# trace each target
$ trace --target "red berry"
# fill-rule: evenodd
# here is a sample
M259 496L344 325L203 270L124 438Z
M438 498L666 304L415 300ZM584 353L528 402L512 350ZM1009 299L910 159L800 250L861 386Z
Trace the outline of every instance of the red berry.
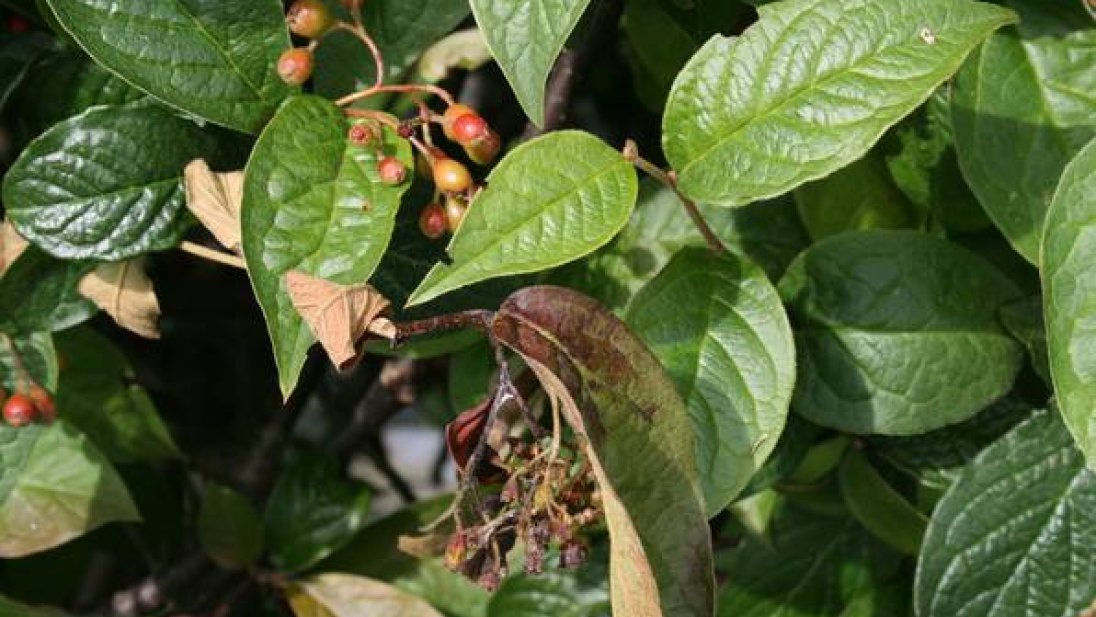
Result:
M468 205L462 198L451 196L446 199L444 211L446 224L447 228L450 233L456 233L467 211Z
M365 146L377 140L378 136L374 128L366 124L355 124L350 129L348 133L348 140L352 145L359 146Z
M305 47L286 50L279 59L277 65L277 71L282 80L289 85L296 86L302 85L311 77L313 69L313 57L311 52Z
M443 116L442 123L443 132L448 139L452 141L457 141L456 135L453 131L453 126L456 120L461 117L467 115L473 115L478 116L478 113L472 108L466 105L460 104L453 104L448 107Z
M32 400L26 395L19 393L14 393L3 406L3 416L5 421L10 425L14 427L21 427L30 424L37 418L38 412Z
M440 238L446 232L447 224L446 209L438 203L432 203L424 207L419 218L419 228L422 234L427 238L432 240Z
M477 114L472 113L462 115L453 121L451 131L454 136L454 141L462 145L469 145L483 138L487 133L490 130L486 121Z
M48 422L54 421L57 416L55 401L48 391L39 384L32 384L28 391L27 395L32 401L44 420Z
M394 157L387 156L379 160L377 170L382 183L393 186L401 184L407 179L407 169L401 161Z
M27 20L20 16L16 15L10 15L6 21L6 27L9 33L14 34L22 34L27 32L31 29L31 25Z
M487 126L485 135L478 140L470 144L464 146L464 150L471 160L477 164L482 165L487 165L494 161L501 149L501 137Z
M445 192L456 193L466 191L472 185L472 178L467 168L459 162L451 159L441 159L434 162L434 183L438 189Z
M312 39L319 38L330 29L333 24L332 16L325 5L320 0L298 0L290 6L286 16L286 21L290 30L293 34Z

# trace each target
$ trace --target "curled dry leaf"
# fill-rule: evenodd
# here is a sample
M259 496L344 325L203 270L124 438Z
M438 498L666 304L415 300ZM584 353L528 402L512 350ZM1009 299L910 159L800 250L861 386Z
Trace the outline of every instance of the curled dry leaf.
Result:
M147 275L142 260L131 260L122 262L102 264L82 279L78 286L78 291L111 316L118 325L145 338L156 339L160 337L158 322L160 314L160 307L151 281Z
M345 286L297 271L290 271L285 276L286 290L295 308L308 325L335 365L344 369L358 357L356 343L368 333L391 339L395 338L397 332L393 323L382 316L390 306L388 299L368 284Z
M335 617L443 617L436 610L422 600L389 584L364 577L339 573L325 573L303 580L290 587L287 597L297 617L317 617L328 615Z
M1 277L18 258L28 246L28 241L18 233L9 219L6 219L0 227L0 275Z
M196 159L186 166L184 173L187 207L222 245L234 252L239 252L241 244L241 226L240 217L243 194L244 173L240 171L227 173L214 173L204 160Z
M439 41L424 52L418 64L420 75L429 82L438 82L445 78L451 69L474 70L491 60L491 54L481 31L477 27L453 33Z

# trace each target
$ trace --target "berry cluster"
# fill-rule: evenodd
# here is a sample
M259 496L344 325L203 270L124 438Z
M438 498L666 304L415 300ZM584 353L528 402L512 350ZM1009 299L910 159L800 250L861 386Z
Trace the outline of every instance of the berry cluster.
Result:
M583 539L583 531L603 519L601 499L591 467L573 448L541 443L511 442L506 462L496 458L493 466L505 471L498 492L479 503L477 516L484 522L474 525L460 525L447 544L444 559L446 567L470 578L488 590L494 590L508 572L507 555L519 539L525 546L524 571L530 574L542 574L550 549L557 548L559 568L575 568L586 560L587 544Z
M18 391L8 397L6 392L0 387L0 401L3 401L2 413L5 422L12 427L22 427L30 424L40 419L51 423L56 417L56 409L53 398L48 391L37 383L32 383L23 391Z

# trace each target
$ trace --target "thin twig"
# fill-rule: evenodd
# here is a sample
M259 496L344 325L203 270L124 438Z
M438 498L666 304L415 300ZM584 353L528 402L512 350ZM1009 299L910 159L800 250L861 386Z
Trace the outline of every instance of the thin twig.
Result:
M347 95L335 101L336 106L343 107L381 93L422 94L431 94L440 98L448 105L455 105L455 100L450 93L440 87L429 84L403 84L399 85L375 85L357 92Z
M672 172L668 173L639 155L637 146L633 140L627 140L623 152L625 158L631 162L639 169L674 192L682 203L686 211L693 223L704 238L708 246L713 252L720 253L727 251L726 247L701 214L695 202L690 199L679 190L675 177Z
M369 50L374 60L376 75L375 82L373 87L378 88L383 85L385 77L385 67L382 54L376 43L366 30L361 19L360 11L351 11L355 22L353 25L343 22L339 23L336 28L349 32L358 38Z
M184 241L179 248L185 252L207 260L240 269L246 270L246 264L240 257L205 247L199 244L189 241Z
M474 328L487 333L490 328L490 323L494 313L487 310L470 310L457 313L448 314L416 321L395 324L397 333L393 343L397 345L414 336L466 328Z

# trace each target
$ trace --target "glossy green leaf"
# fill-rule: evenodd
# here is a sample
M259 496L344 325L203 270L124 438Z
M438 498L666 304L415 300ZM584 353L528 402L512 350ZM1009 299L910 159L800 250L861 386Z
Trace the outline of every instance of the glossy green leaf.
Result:
M1021 26L992 36L958 75L952 99L952 115L958 154L963 173L990 218L1024 257L1037 264L1043 222L1052 195L1065 165L1096 133L1096 70L1096 30L1079 2L1058 8L1058 3L1037 3L1009 1L1022 14Z
M838 617L862 594L872 589L893 569L892 558L880 547L851 519L813 515L783 504L771 526L770 538L749 537L733 550L728 565L728 582L720 595L718 616L723 617Z
M3 387L10 393L23 386L22 375L24 370L36 382L51 391L56 390L59 370L57 356L52 338L49 333L40 332L30 334L10 336L6 335L0 336L0 377Z
M693 58L677 78L663 119L663 145L684 193L698 201L726 205L741 205L785 192L809 180L820 178L863 156L884 131L925 101L937 86L957 70L967 54L992 31L1015 20L1015 14L991 4L953 0L820 2L816 0L790 0L758 8L760 20L738 37L714 37Z
M20 141L26 141L45 131L54 124L81 113L95 105L123 105L148 96L93 62L84 54L74 50L64 50L42 56L32 64L24 80L12 95L9 105L12 127Z
M773 487L797 470L804 461L821 429L794 414L788 417L785 427L770 456L763 466L754 473L749 482L739 495L740 499Z
M64 421L57 421L50 425L34 424L19 429L0 424L0 558L21 557L53 548L104 524L116 521L137 521L139 515L122 481L107 461L86 438Z
M552 281L580 290L619 312L624 309L633 296L662 269L674 254L686 246L705 246L705 241L687 215L673 191L649 179L641 182L637 206L625 227L610 244L586 258L562 269ZM725 244L760 265L773 280L779 279L787 266L810 241L798 218L793 201L787 197L736 209L698 206L705 219Z
M136 383L136 376L123 354L106 339L89 328L80 328L59 334L57 338L57 349L65 360L65 370L61 373L56 398L59 414L86 434L110 460L120 463L144 461L160 461L179 458L180 453L145 389Z
M535 372L546 390L558 401L574 430L589 437L587 455L594 459L611 536L610 576L614 610L620 614L651 615L661 607L662 614L685 617L711 615L713 610L710 538L695 468L696 458L688 413L672 382L656 358L626 325L593 300L564 287L538 286L517 291L499 308L491 327L498 340L520 354ZM649 596L656 581L660 598Z
M838 480L845 503L851 515L875 536L902 552L911 555L917 555L928 521L927 517L922 514L888 483L872 465L861 450L853 450L846 455L838 469Z
M697 466L709 517L719 512L736 496L772 451L784 427L795 379L795 353L792 331L777 293L762 269L736 254L713 255L709 249L700 247L681 250L660 273L633 298L625 320L664 365L686 403L693 428Z
M8 332L27 333L39 331L48 332L62 330L83 322L98 312L98 308L77 291L78 282L95 267L95 263L66 261L54 258L32 245L27 248L0 279L0 330Z
M526 114L535 125L542 126L544 119L544 95L548 76L565 43L589 4L591 0L543 0L535 2L508 0L470 0L473 13L491 51L506 77Z
M966 421L919 435L899 437L872 437L870 443L873 451L895 467L915 477L925 486L942 490L948 488L960 474L966 465L984 449L1030 415L1032 411L1030 404L1006 397Z
M275 0L253 0L246 2L225 2L216 0L46 0L59 22L96 62L169 105L220 125L246 132L258 132L282 100L293 91L277 75L275 66L280 53L290 46L281 4Z
M408 305L421 304L448 292L473 283L500 276L540 271L578 259L608 243L627 222L637 199L638 182L631 164L622 155L591 134L577 131L560 131L532 140L513 150L500 162L487 179L488 185L474 200L447 251L453 262L435 266L410 297Z
M800 485L807 485L819 483L834 470L838 467L849 447L850 439L845 435L836 435L815 444L807 449L799 464L789 475L787 479L790 483Z
M997 320L998 308L1020 296L1014 284L977 256L942 239L913 232L869 231L841 234L814 245L792 265L779 288L798 321L796 340L799 366L793 409L814 422L850 433L917 434L967 419L1009 390L1023 358L1020 345L1004 333Z
M197 522L197 535L207 555L222 567L229 569L242 569L250 567L258 560L263 550L262 528L258 513L246 498L229 488L209 482L206 487Z
M214 135L160 107L140 104L123 107L97 107L55 126L28 145L4 178L3 200L11 219L22 236L52 255L65 259L96 259L114 261L177 245L189 222L184 213L184 196L180 178L183 168L191 159L211 156L219 150Z
M426 48L452 30L469 15L470 9L467 0L370 0L362 5L362 17L384 58L386 79L398 80ZM313 80L316 93L332 98L342 96L374 84L376 77L375 64L367 49L353 34L346 32L334 32L325 37L316 51L316 69ZM340 6L331 6L337 15L345 10ZM329 5L340 5L334 0L329 0Z
M284 396L293 390L308 349L314 340L311 330L299 317L284 289L283 275L293 269L341 284L361 284L370 278L388 247L401 197L407 186L389 186L380 182L377 171L378 152L370 147L351 146L346 137L351 123L333 103L315 96L299 96L286 102L264 131L252 153L246 169L242 215L243 249L255 294L264 312L278 367L280 384ZM410 145L386 129L383 153L398 157L410 170L412 163Z
M365 524L371 501L371 494L365 487L345 480L334 460L319 456L301 456L290 462L282 472L267 504L264 516L264 533L272 562L283 572L301 571L329 555L352 539Z
M1044 303L1051 374L1063 418L1092 468L1096 469L1096 272L1093 268L1096 252L1096 141L1092 140L1069 165L1063 175L1048 214L1042 252Z
M1002 324L1010 334L1022 343L1027 350L1032 368L1043 380L1047 385L1051 384L1046 329L1041 296L1032 296L1016 302L1003 306L999 316Z
M492 598L487 609L487 617L607 617L609 613L608 595L604 588L587 589L580 586L573 575L562 571L553 571L534 576L519 576L506 579Z
M890 179L885 164L879 156L870 155L820 180L801 185L794 193L801 220L813 239L817 240L846 231L864 229L899 229L915 227L918 218L913 208Z
M968 467L936 507L920 554L915 585L917 612L920 617L1051 617L1081 615L1090 607L1096 587L1096 564L1092 559L1092 547L1096 545L1096 475L1085 468L1083 457L1054 413L1042 412L1018 427L981 453Z

